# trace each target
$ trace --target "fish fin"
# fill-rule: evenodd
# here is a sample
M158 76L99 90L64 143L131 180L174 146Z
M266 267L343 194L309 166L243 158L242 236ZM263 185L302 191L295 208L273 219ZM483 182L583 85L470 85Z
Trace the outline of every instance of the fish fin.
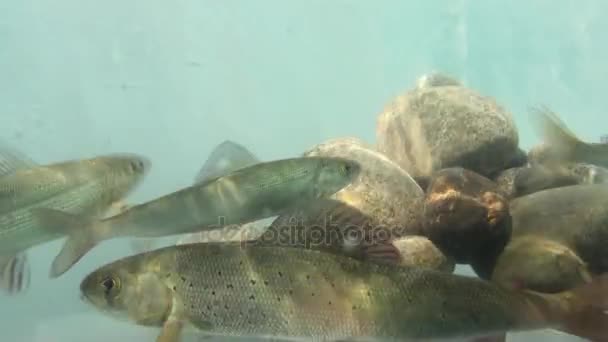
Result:
M592 341L608 341L608 273L597 277L590 283L582 285L573 290L558 294L567 304L568 308L565 313L561 318L561 325L555 328L556 330L585 339Z
M126 202L122 200L118 200L120 201L113 202L110 206L106 213L106 217L109 217L117 215L122 213L126 211L132 207L132 205L131 205Z
M182 333L184 327L184 323L182 321L173 319L168 319L164 324L159 335L156 340L156 342L180 342Z
M11 256L0 256L0 288L9 295L15 295L23 293L29 288L30 280L30 268L26 252L22 252Z
M537 129L541 134L546 143L555 148L560 159L572 159L577 150L586 145L573 132L568 129L564 122L560 119L558 115L545 106L540 106L531 108L533 122Z
M68 270L75 264L89 251L101 241L101 238L95 234L98 230L95 228L99 222L87 217L71 214L58 210L43 208L30 209L33 216L44 228L60 232L68 236L61 250L52 263L50 274L50 278L57 278Z
M35 162L12 146L0 139L0 177L10 174L20 169L26 169L37 166Z
M199 184L211 179L216 178L236 170L259 163L259 159L245 147L230 140L226 140L220 144L213 150L195 178L195 184Z
M385 242L379 243L363 247L363 258L366 260L377 263L400 264L401 260L401 253L397 247L393 244L389 242Z
M167 317L162 326L161 331L156 340L156 342L177 342L181 341L182 337L182 333L184 329L187 322L182 318L184 314L183 310L183 306L179 304L177 298L173 297L170 311ZM158 282L154 282L155 284ZM156 288L157 290L160 288Z
M131 250L137 254L138 254L153 250L156 244L157 240L158 239L152 238L131 238L129 242Z

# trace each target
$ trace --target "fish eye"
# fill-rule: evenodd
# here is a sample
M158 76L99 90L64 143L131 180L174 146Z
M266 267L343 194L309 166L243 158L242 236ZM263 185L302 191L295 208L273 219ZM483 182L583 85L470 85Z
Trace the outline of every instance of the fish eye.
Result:
M109 295L111 292L116 291L119 289L119 282L113 277L109 276L109 277L104 278L101 282L105 295Z
M140 171L144 168L144 165L142 161L138 160L134 161L133 160L130 164L131 171L135 172Z

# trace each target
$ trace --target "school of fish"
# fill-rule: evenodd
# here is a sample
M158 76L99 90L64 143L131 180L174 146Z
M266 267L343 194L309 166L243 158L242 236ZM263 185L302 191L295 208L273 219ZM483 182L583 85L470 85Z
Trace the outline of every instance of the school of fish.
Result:
M39 164L5 142L0 145L0 288L8 296L24 296L31 285L28 250L61 238L65 241L49 266L49 278L61 277L98 244L111 239L129 238L134 254L120 257L89 272L80 284L80 298L101 313L126 322L158 329L157 342L182 342L187 332L204 338L220 336L299 341L424 341L436 340L505 341L509 332L552 329L591 341L608 341L608 216L608 142L584 142L566 127L557 114L544 106L531 109L532 122L543 141L526 152L520 145L512 114L489 97L480 94L445 74L422 75L415 87L394 99L378 116L376 146L353 137L328 140L292 158L262 161L247 148L228 139L214 148L191 185L143 203L130 204L127 197L141 186L153 162L135 153L112 154ZM453 274L456 264L470 265L478 277ZM156 248L157 239L174 238L172 245Z

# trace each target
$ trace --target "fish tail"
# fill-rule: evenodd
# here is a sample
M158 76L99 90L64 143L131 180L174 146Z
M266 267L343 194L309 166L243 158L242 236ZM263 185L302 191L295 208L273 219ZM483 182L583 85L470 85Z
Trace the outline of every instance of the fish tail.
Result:
M32 209L32 214L42 227L60 232L68 236L61 250L53 261L49 277L56 278L66 272L103 239L101 234L102 228L100 222L90 218L71 214L58 210L43 208Z
M533 118L537 127L546 143L556 150L557 153L556 158L567 160L572 160L575 156L579 154L580 150L586 146L572 131L570 131L560 118L552 111L545 106L532 108Z
M578 287L572 290L553 295L546 295L551 303L548 307L552 312L548 314L554 322L555 329L568 334L592 341L608 341L608 274L605 274L595 278L591 282Z
M29 288L30 280L30 269L27 254L22 252L15 255L9 256L0 256L0 288L9 295L15 295L23 293Z

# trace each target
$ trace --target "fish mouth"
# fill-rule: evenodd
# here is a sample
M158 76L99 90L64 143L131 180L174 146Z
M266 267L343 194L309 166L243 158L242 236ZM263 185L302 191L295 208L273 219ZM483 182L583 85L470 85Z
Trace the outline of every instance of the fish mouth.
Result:
M90 283L90 278L86 278L82 283L81 282L79 294L79 298L82 302L86 302L90 304L94 303L93 302L93 298L90 297L90 295L86 289L87 288L89 283Z

